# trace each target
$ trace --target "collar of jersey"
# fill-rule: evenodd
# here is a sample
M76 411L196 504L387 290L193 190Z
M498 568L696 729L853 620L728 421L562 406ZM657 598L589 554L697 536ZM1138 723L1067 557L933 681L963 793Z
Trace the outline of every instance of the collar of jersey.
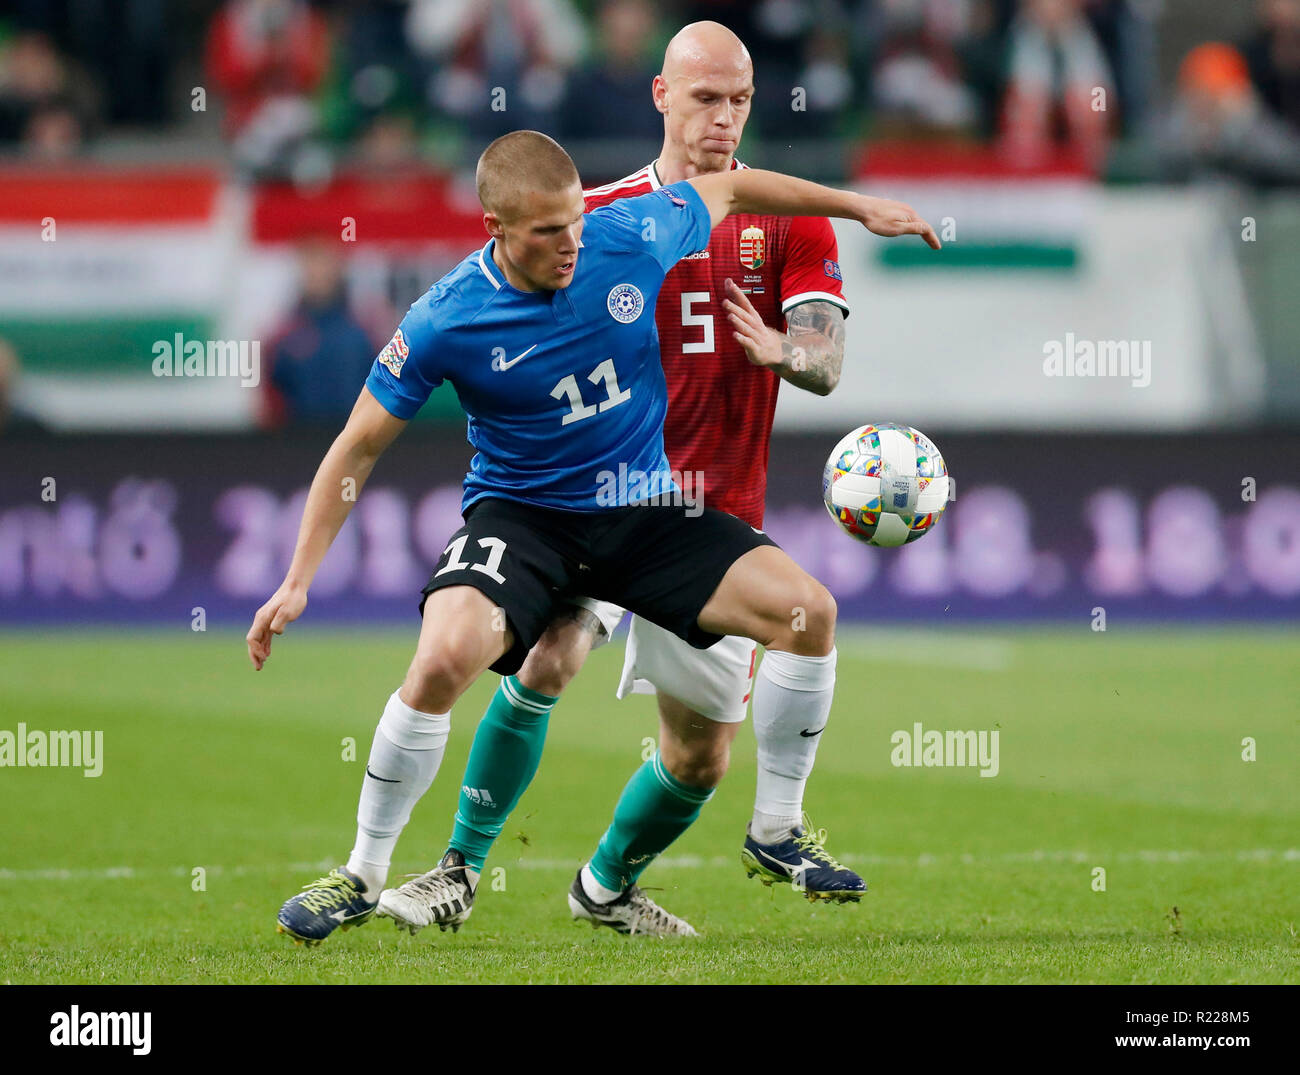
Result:
M503 281L498 279L495 272L497 268L491 256L490 252L495 242L495 238L490 238L488 242L478 253L478 264L482 272L496 290L500 289ZM487 267L491 262L492 268Z
M658 158L656 158L649 167L649 180L653 191L657 191L663 185L657 172ZM738 159L733 156L731 170L735 170L747 167L741 163Z
M491 252L494 248L495 238L490 238L488 242L478 253L478 263L480 270L498 292L504 287L515 294L534 298L538 298L542 296L542 291L522 291L511 284L494 262ZM545 300L549 303L555 301L553 297Z

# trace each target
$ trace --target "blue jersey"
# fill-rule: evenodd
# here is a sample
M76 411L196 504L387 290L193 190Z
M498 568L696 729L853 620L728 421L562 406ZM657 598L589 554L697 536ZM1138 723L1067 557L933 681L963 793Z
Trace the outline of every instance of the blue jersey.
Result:
M668 401L655 322L656 300L666 274L680 258L709 246L711 214L690 183L679 183L640 197L625 199L586 214L572 280L566 289L522 293L508 283L492 258L493 241L464 260L412 305L392 340L379 355L365 384L393 416L409 420L444 379L452 384L468 417L468 439L477 451L465 480L464 508L489 495L565 510L594 512L674 490L661 434Z

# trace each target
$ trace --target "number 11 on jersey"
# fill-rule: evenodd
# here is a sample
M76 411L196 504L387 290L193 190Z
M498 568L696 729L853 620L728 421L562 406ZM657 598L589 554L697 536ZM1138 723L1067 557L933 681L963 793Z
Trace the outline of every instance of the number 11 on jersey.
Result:
M585 404L575 374L570 374L557 383L549 394L556 399L567 398L572 410L562 418L562 426L566 426L612 408L630 399L631 390L619 390L613 359L607 359L595 368L588 376L587 380L594 385L604 381L607 397L597 405Z

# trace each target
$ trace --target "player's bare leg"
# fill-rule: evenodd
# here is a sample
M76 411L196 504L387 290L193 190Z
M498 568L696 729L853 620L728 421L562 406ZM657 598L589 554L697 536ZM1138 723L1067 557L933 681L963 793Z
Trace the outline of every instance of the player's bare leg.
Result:
M449 732L451 706L477 677L508 649L513 640L489 598L471 587L458 586L434 591L425 603L421 635L402 687L389 698L373 739L358 807L356 844L345 866L312 883L284 904L278 915L278 929L301 943L318 944L336 929L362 925L375 913L397 840L419 798L427 791L438 771Z
M425 603L421 632L416 651L400 691L404 701L416 708L434 712L446 712L473 682L510 648L514 640L500 611L485 594L469 586L452 586L431 592Z
M752 638L769 650L809 657L824 657L833 653L837 605L828 590L776 546L768 545L749 550L734 562L698 616L699 627L712 633Z
M601 624L594 614L583 608L572 606L557 615L527 656L517 675L519 682L529 689L550 696L558 697L576 675L597 643L607 637Z
M551 710L569 681L576 675L603 630L595 614L574 605L558 614L529 652L517 675L504 677L476 731L465 771L451 840L441 860L432 870L381 895L378 914L414 934L429 924L456 931L472 912L478 881L489 852L507 818L537 772Z
M656 695L658 705L660 734L659 751L665 766L674 777L686 785L707 789L717 788L729 766L731 746L740 727L739 723L725 723L712 720L696 712L683 702L663 692Z

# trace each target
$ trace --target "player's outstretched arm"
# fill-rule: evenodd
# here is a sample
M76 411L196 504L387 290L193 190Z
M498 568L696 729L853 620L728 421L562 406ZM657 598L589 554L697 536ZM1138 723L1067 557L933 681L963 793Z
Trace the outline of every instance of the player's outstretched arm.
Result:
M942 246L932 227L908 204L824 186L780 173L757 169L735 169L696 177L689 180L708 207L714 227L732 213L760 213L787 216L824 216L855 220L877 235L888 237L918 234L935 250Z
M378 458L407 424L403 419L394 418L364 386L344 429L334 441L317 470L307 498L291 565L281 586L258 611L246 639L249 656L255 669L260 670L269 657L272 635L282 634L286 625L299 617L307 604L307 590L328 549L343 524Z

